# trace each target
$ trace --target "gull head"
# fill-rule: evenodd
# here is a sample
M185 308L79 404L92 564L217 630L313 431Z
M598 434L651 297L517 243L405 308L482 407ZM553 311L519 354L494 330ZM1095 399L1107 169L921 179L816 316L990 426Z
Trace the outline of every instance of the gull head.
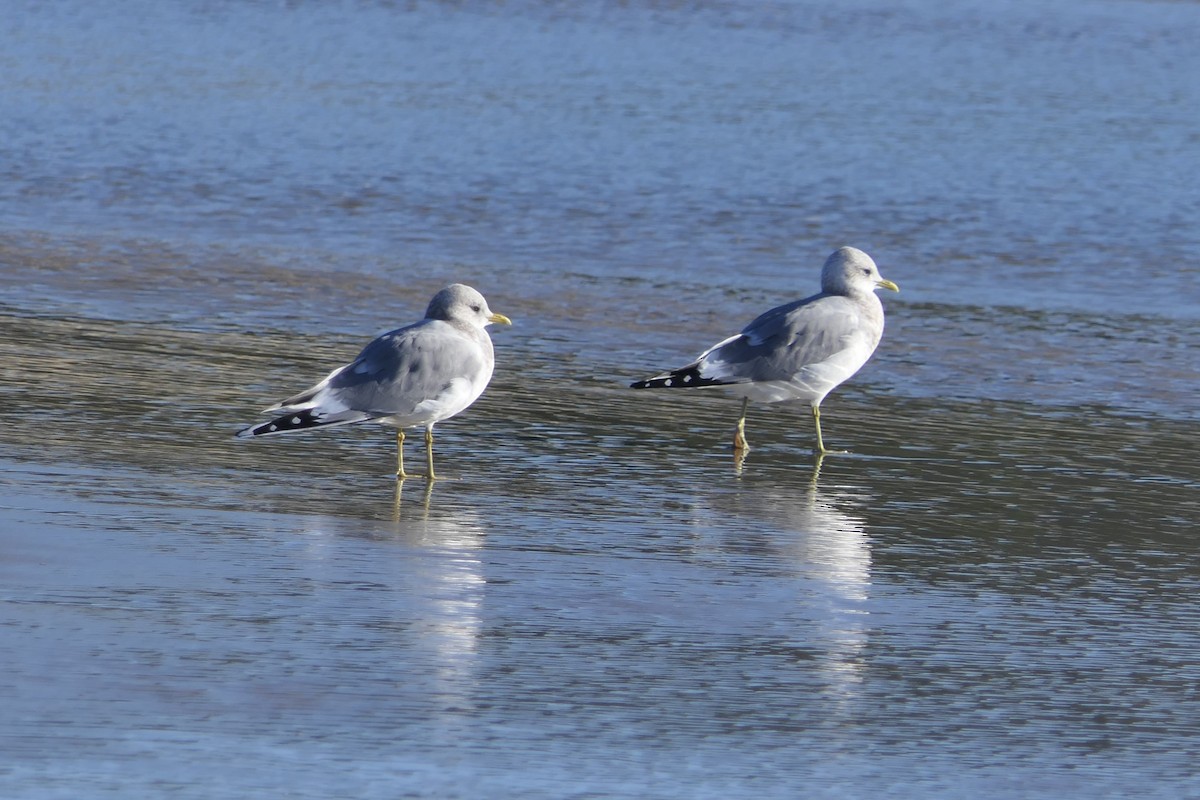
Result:
M441 290L432 298L426 313L426 318L443 320L449 322L461 322L481 328L493 323L512 325L511 320L503 314L492 312L483 296L474 288L461 284L453 284Z
M880 287L899 293L899 287L893 282L882 277L873 259L867 253L852 247L845 246L838 249L826 260L822 270L822 289L825 293L847 295L872 292Z

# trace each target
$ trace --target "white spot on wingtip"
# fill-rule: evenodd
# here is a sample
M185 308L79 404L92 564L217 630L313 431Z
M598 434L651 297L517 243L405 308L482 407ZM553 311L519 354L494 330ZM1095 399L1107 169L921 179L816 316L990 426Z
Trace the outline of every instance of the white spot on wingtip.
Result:
M300 417L299 416L295 416L291 418L291 423L295 425L299 425L302 421Z

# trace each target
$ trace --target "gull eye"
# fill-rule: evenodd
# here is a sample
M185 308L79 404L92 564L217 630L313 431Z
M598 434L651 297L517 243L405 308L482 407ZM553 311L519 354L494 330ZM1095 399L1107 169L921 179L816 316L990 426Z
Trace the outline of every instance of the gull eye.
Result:
M863 274L868 276L871 275L871 270L868 268L863 268L862 271Z
M480 305L476 304L471 306L472 310L477 313L481 313L482 312L482 308Z

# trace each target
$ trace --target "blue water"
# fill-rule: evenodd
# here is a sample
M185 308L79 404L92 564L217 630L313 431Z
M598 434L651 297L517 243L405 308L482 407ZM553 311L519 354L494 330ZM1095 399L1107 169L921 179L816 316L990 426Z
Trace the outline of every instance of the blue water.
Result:
M1111 306L1196 315L1195 239L1188 230L1197 199L1192 173L1199 149L1191 124L1200 99L1193 42L1200 28L1192 4L1108 2L903 4L700 4L665 10L641 6L421 5L410 11L375 3L126 4L119 13L90 13L85 5L8 2L1 114L7 228L90 230L376 256L387 260L486 263L496 269L675 278L684 268L696 279L722 281L732 259L762 283L797 282L796 264L853 241L917 282L918 296L968 303L1085 309Z
M557 4L269 2L54 4L0 0L0 692L0 794L6 798L145 797L1200 797L1196 529L1200 243L1195 236L1200 7L1193 3L1091 2ZM417 318L437 287L469 281L517 325L496 333L497 376L472 410L438 428L439 483L392 486L392 438L377 429L245 444L230 437L262 407L306 386L353 355L370 335ZM903 292L885 297L889 326L875 359L822 407L826 441L853 452L815 465L807 410L754 407L747 427L754 449L740 468L727 451L737 404L723 397L630 396L628 381L684 361L770 306L813 293L823 257L846 242L869 251Z

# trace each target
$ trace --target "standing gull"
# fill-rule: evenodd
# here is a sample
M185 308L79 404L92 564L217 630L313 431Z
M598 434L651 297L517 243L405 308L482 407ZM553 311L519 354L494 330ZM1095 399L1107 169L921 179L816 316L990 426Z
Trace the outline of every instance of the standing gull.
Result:
M690 365L631 384L634 389L726 387L743 400L734 440L735 451L744 452L749 449L744 433L747 406L750 399L771 403L789 400L806 400L811 404L819 455L827 454L820 428L819 405L830 391L851 377L867 362L879 343L884 325L884 309L874 290L884 288L898 292L897 284L882 278L874 261L864 251L842 246L827 259L821 272L822 293L768 310L738 333L709 348Z
M354 361L333 371L320 383L263 411L277 416L271 421L246 428L236 435L246 438L364 422L382 423L397 428L397 478L407 478L403 462L404 428L425 426L427 477L435 480L432 426L465 410L482 394L494 371L493 345L485 328L490 323L512 324L508 317L491 311L481 293L468 286L456 283L439 291L431 300L423 320L384 334L369 343Z

